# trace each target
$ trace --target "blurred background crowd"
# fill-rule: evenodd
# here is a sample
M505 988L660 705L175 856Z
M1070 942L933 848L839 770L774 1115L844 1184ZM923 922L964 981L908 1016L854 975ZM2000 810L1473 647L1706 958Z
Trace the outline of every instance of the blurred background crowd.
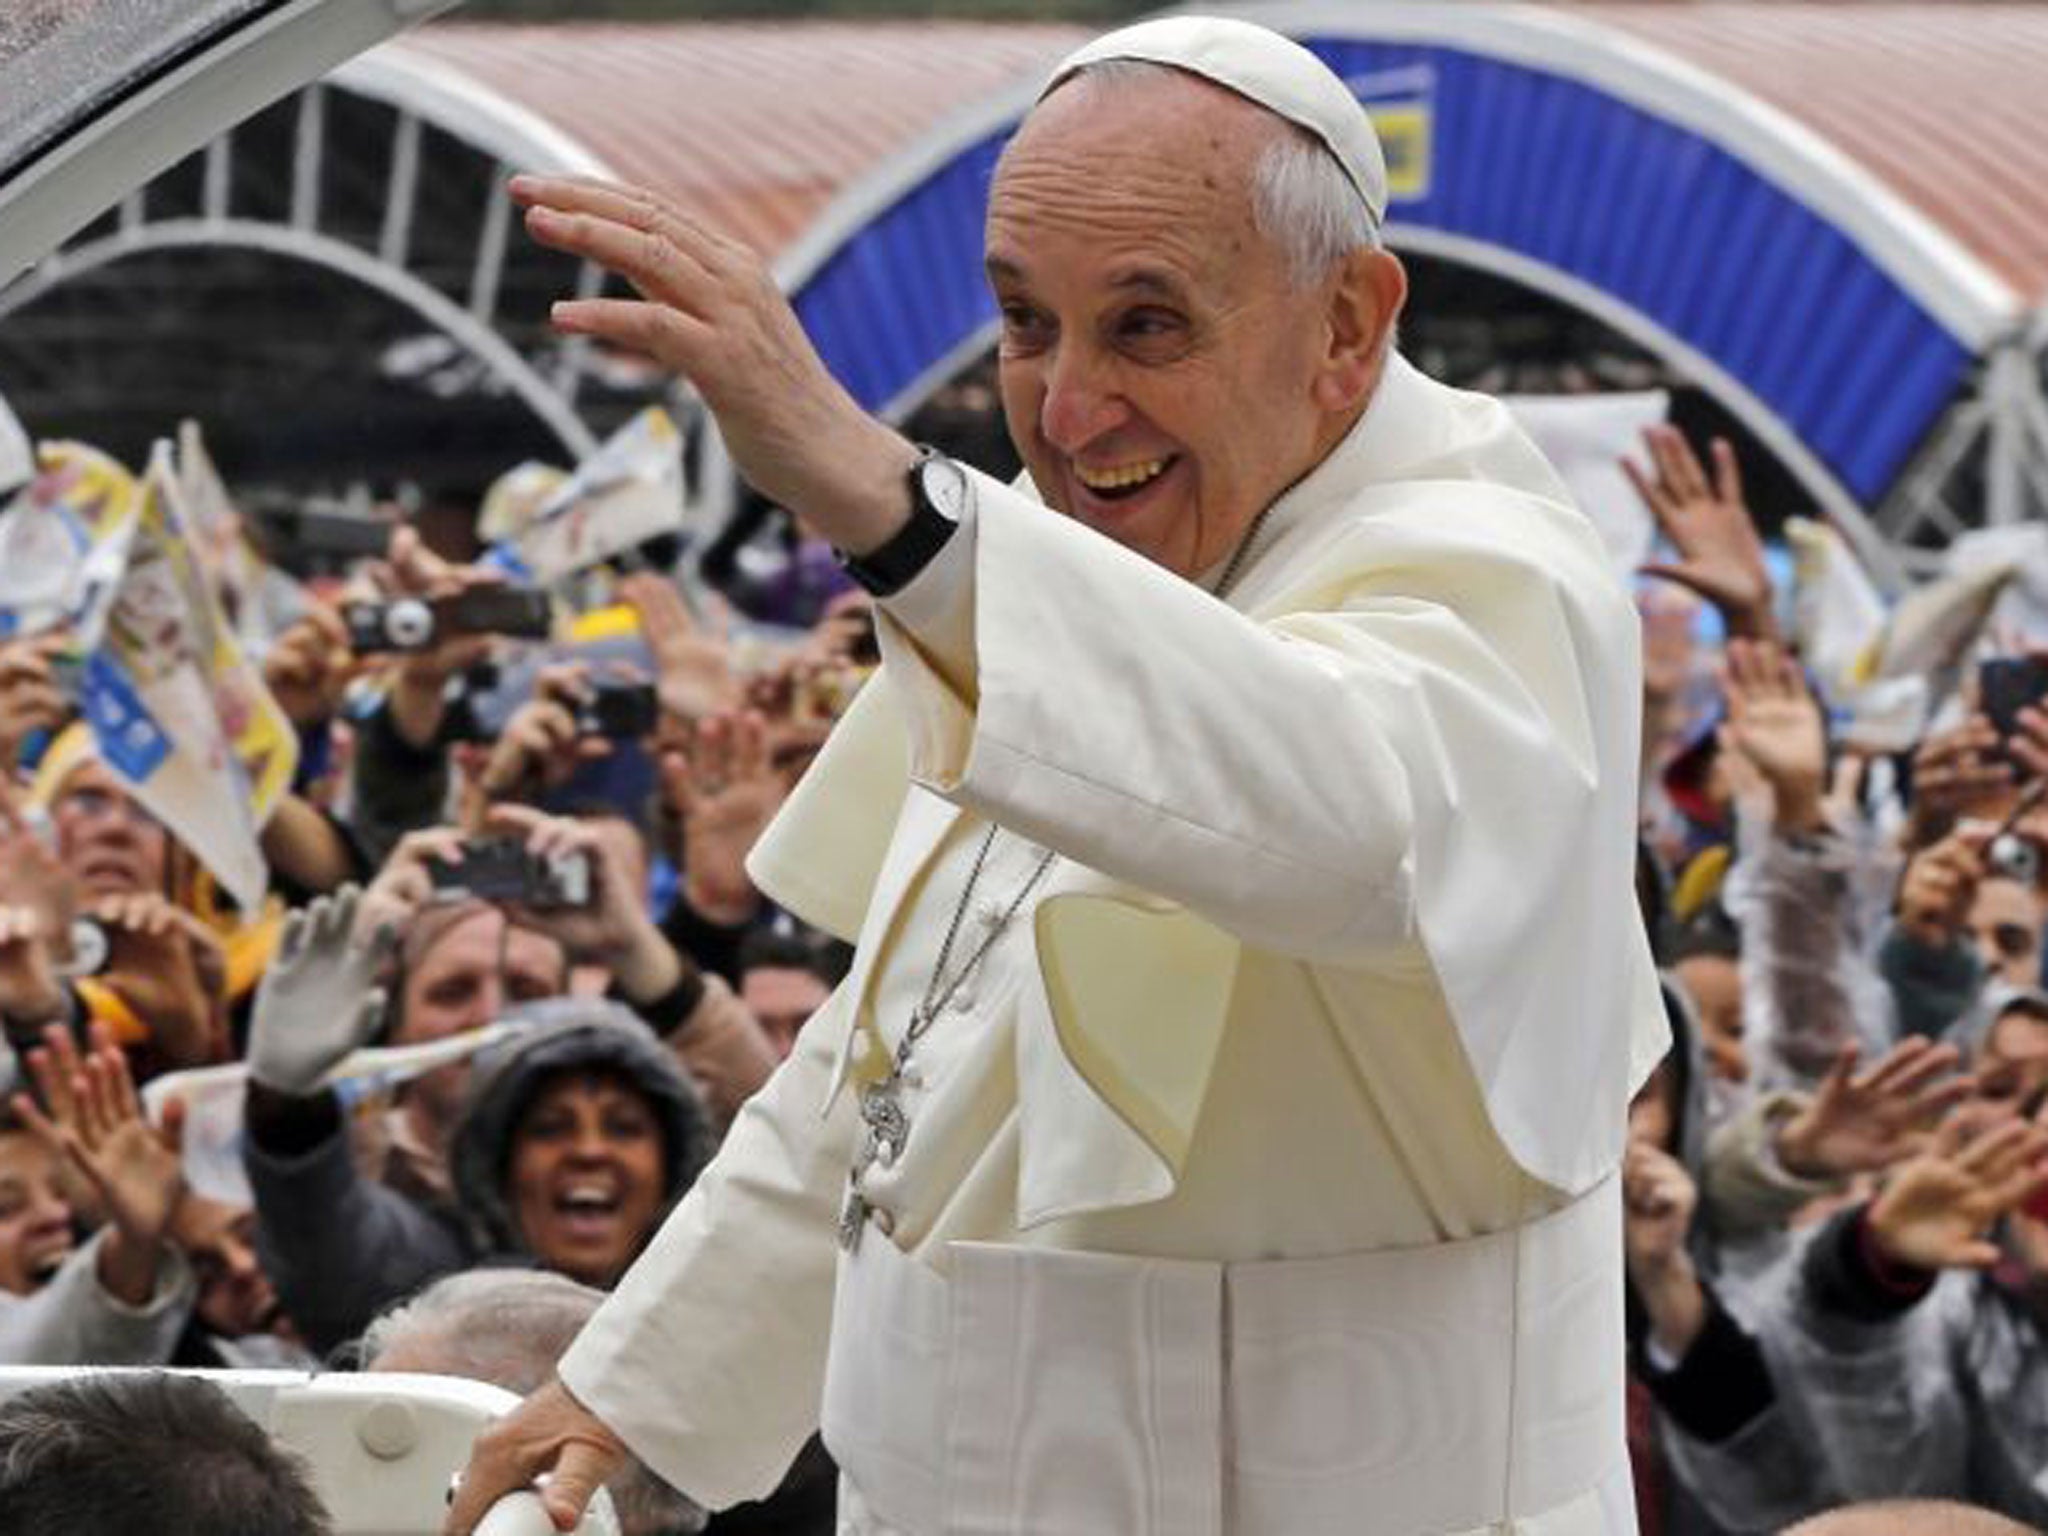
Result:
M327 532L356 553L301 581L267 561L192 429L138 476L80 443L46 443L0 519L0 547L68 548L10 610L0 652L0 1075L0 1363L312 1365L446 1371L529 1390L655 1230L846 966L844 947L777 911L748 881L745 853L801 779L875 662L869 611L793 524L779 530L783 567L717 593L671 527L650 536L620 487L662 485L677 445L645 421L594 478L519 466L486 499L482 553L452 559L387 507ZM2023 641L2032 601L2025 569L1966 570L1889 607L1864 590L1846 548L1812 527L1790 563L1759 534L1733 449L1656 424L1618 466L1660 539L1638 583L1646 655L1638 899L1661 961L1675 1048L1635 1104L1625 1177L1634 1453L1646 1532L1764 1531L1855 1499L1937 1494L2048 1522L2048 797L2048 659ZM830 1530L832 1468L814 1444L774 1500L717 1517L713 1530ZM639 1531L695 1530L705 1517L650 1482L620 1494ZM573 513L596 557L544 585L531 568Z

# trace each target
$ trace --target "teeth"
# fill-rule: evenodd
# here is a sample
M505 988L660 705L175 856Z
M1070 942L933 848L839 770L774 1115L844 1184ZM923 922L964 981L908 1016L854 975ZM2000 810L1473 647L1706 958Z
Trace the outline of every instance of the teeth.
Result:
M1084 485L1093 490L1109 490L1125 488L1145 483L1163 472L1168 461L1161 458L1104 469L1092 469L1076 464L1075 472Z

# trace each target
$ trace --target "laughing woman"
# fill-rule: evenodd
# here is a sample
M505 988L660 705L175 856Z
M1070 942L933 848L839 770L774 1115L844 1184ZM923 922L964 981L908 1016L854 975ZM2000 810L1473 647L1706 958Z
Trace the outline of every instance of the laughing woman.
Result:
M714 1142L703 1102L670 1053L638 1018L614 1003L565 998L521 1009L533 1029L479 1057L453 1142L452 1170L460 1205L472 1220L482 1253L521 1258L607 1290L638 1253L701 1169Z

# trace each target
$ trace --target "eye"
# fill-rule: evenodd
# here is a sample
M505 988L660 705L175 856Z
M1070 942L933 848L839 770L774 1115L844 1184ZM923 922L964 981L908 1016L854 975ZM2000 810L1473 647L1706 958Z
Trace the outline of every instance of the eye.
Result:
M531 1116L522 1129L522 1134L535 1140L546 1141L558 1140L572 1134L575 1122L574 1114L560 1108L543 1108Z
M1036 351L1048 344L1055 332L1050 316L1033 306L1018 300L1007 300L1000 303L1003 347L1012 353Z
M1164 361L1179 356L1187 349L1190 328L1186 316L1166 306L1148 304L1134 307L1119 313L1112 322L1111 333L1114 343L1120 350L1143 361Z

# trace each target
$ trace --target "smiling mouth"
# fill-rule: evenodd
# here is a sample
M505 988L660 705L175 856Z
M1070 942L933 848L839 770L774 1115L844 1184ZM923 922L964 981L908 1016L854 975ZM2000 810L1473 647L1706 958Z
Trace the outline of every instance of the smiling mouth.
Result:
M1075 478L1092 495L1103 500L1114 501L1127 499L1138 494L1158 479L1177 462L1178 455L1168 456L1100 468L1087 467L1077 463L1072 466Z
M609 1228L619 1217L623 1202L617 1191L594 1185L571 1186L559 1194L552 1203L555 1214L573 1232L589 1235Z

